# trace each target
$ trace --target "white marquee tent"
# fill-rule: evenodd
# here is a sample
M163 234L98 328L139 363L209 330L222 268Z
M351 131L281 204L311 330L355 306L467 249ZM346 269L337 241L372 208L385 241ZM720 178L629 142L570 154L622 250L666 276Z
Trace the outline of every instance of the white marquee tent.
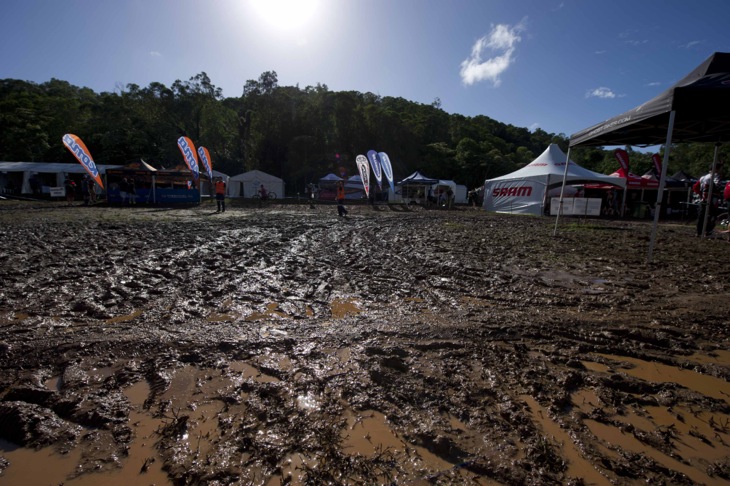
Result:
M87 173L85 168L80 163L71 163L25 162L0 162L0 187L5 190L8 186L13 187L16 194L33 194L32 184L34 177L38 180L37 192L48 194L50 187L62 187L66 177L80 178ZM118 165L105 165L95 164L101 174L105 174L106 169L122 167Z
M556 144L550 144L544 152L529 164L513 173L485 181L485 186L483 207L487 210L496 212L541 215L545 214L545 209L549 203L548 194L550 190L562 186L567 156ZM598 183L609 184L624 188L626 180L620 177L610 176L591 171L580 166L571 160L567 172L566 184Z
M268 192L274 192L278 198L283 198L285 186L282 179L259 170L252 170L229 178L227 192L229 197L242 197L249 198L254 197L262 183Z
M440 181L432 186L432 191L435 195L437 189L441 186L448 186L452 191L454 195L454 204L467 204L468 200L468 191L466 186L458 184L452 180L438 180Z

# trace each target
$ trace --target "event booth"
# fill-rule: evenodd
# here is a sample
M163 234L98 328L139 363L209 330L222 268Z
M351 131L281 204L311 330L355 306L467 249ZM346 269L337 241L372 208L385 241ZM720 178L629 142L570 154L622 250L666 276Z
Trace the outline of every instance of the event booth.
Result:
M81 187L81 182L87 173L86 169L80 164L76 163L20 162L0 162L0 194L15 195L27 195L41 197L49 197L53 188L64 188L64 181L68 178L74 181L77 187ZM97 165L96 166L103 177L107 170L122 167L118 165ZM97 193L101 195L102 189L97 186Z
M200 174L198 181L193 180L191 171L186 168L179 167L167 170L158 170L143 161L138 161L119 168L106 170L107 201L111 204L149 204L164 205L187 204L200 204L200 193L199 186L201 181L208 178L207 174Z
M565 176L568 185L589 184L604 184L622 189L626 187L626 179L612 175L606 175L591 171L580 166L571 160L566 170L567 155L555 144L550 144L543 153L526 166L510 174L485 181L485 186L483 205L484 209L495 212L540 215L549 213L552 195L561 193L555 190L561 188Z
M407 204L413 203L426 205L428 203L429 191L432 195L432 187L440 182L439 180L425 176L417 171L395 184L400 188L395 193L400 196L401 201Z
M259 170L252 170L228 178L227 193L229 197L233 197L254 198L258 193L262 184L268 192L273 192L279 198L285 197L285 182L280 178Z

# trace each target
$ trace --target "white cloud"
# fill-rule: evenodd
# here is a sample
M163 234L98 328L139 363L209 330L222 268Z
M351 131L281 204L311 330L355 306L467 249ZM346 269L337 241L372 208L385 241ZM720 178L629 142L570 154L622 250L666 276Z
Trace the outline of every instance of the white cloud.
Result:
M681 47L686 48L684 49L689 49L693 47L702 43L704 41L699 41L695 40L697 41L691 41Z
M537 129L540 128L540 124L538 123L533 123L528 127L531 132L533 132Z
M607 99L605 98L616 98L617 96L610 88L604 87L600 87L588 91L585 96L587 98L594 97Z
M162 54L158 51L150 51L149 54L152 57L162 57Z
M650 87L660 86L662 84L659 82L650 82L646 85Z
M618 38L622 40L624 43L635 47L648 43L648 39L639 39L635 38L641 33L637 30L626 30L618 34Z
M491 81L496 88L501 82L500 76L514 63L516 46L521 40L520 33L525 29L524 20L513 27L505 24L499 24L493 27L489 34L477 40L472 49L471 56L461 63L460 75L463 83L468 86L481 81ZM492 56L483 61L484 54Z

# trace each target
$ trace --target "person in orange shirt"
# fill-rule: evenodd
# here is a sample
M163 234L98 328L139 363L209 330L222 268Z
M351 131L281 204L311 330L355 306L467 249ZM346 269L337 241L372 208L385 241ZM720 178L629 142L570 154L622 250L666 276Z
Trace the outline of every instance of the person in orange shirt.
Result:
M337 207L339 216L342 217L346 216L348 213L344 206L345 196L345 192L344 183L341 181L339 181L337 186L336 195Z
M215 183L215 188L217 207L217 212L225 212L225 201L226 185L222 178L218 178Z

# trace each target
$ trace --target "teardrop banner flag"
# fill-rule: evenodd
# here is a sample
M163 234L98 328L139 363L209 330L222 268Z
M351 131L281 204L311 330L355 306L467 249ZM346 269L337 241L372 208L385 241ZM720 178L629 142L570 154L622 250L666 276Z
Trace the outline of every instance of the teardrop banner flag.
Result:
M383 190L382 189L382 178L381 165L379 156L377 152L373 150L369 150L367 153L367 158L369 162L378 185L379 189Z
M395 193L393 176L392 167L389 157L385 152L381 152L377 155L379 155L383 172L389 183L392 192Z
M212 164L208 149L200 145L197 150L199 158L209 177L212 182L213 179Z
M661 173L662 164L662 160L659 154L657 153L656 153L652 155L652 160L654 165L654 169L658 178Z
M629 155L625 150L621 149L615 149L614 153L622 169L628 174L629 172Z
M86 170L94 181L103 189L103 184L97 167L88 149L80 138L72 134L65 134L62 139L64 144L71 152Z
M186 163L190 169L193 175L193 178L197 181L199 177L198 161L196 152L194 146L193 142L187 137L180 137L177 142L180 150L183 156Z
M369 181L369 168L368 159L363 155L358 155L356 158L356 165L357 165L367 198L369 198L369 190L370 186Z

